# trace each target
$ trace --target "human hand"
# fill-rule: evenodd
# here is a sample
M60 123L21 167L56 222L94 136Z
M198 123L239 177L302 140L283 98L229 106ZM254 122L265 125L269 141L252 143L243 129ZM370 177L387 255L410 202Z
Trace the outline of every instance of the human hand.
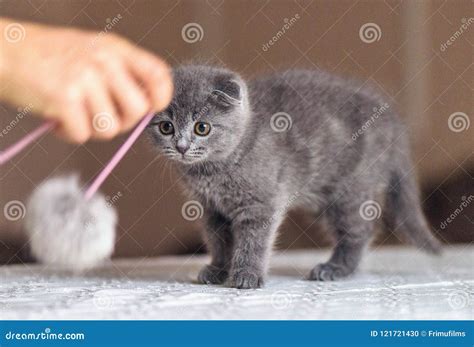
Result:
M25 31L25 38L18 42L3 41L0 56L0 100L16 106L31 105L32 111L39 116L58 123L57 130L60 135L71 142L82 143L91 138L98 139L109 139L131 128L148 112L161 110L167 106L171 99L173 89L171 73L166 63L161 59L134 45L125 39L110 33L101 36L97 33L73 29L58 28L26 23L21 23ZM0 28L2 32L11 21L0 18Z

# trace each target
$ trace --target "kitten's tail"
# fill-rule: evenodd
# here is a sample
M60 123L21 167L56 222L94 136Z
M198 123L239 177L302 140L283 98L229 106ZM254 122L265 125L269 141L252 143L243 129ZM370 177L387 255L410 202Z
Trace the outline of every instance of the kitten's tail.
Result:
M400 234L416 246L430 253L437 254L441 254L441 244L433 235L430 229L421 209L418 191L416 185L414 178L409 174L404 176L401 172L393 175L387 196L386 207L384 215L384 219L386 226L396 234Z

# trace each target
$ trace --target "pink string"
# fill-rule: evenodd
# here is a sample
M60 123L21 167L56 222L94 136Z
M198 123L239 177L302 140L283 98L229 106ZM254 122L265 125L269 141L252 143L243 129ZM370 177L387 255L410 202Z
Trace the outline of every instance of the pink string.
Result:
M0 153L0 166L4 164L10 160L30 144L39 138L55 126L55 121L48 121L37 128L30 133L25 136L17 142L9 147L4 151Z
M144 117L108 163L95 179L86 191L85 196L86 200L88 200L95 194L102 184L136 141L148 124L152 119L154 115L153 113L149 113ZM50 121L43 124L21 139L16 143L7 148L6 150L0 153L0 166L7 162L29 145L55 126L55 122Z
M127 139L100 173L86 191L85 195L85 199L88 200L95 194L102 184L125 155L135 142L151 120L155 114L151 113L145 116L140 122Z

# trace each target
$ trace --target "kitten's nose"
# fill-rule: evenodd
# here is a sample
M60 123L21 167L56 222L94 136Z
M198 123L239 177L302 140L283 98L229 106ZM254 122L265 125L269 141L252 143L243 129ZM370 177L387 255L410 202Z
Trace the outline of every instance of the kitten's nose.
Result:
M186 143L179 143L179 141L176 145L176 148L178 152L184 155L187 151L189 149L189 145Z

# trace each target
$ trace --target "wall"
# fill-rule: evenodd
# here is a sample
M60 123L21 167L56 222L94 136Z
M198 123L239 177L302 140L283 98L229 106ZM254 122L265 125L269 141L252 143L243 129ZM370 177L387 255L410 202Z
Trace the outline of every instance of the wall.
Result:
M462 198L472 195L474 133L473 126L457 133L449 128L448 118L456 112L464 112L463 121L472 119L472 62L473 28L469 27L448 46L441 47L472 15L471 1L329 1L232 1L228 0L184 1L19 1L7 0L0 3L0 14L24 20L102 31L109 20L119 14L122 18L112 30L164 57L173 65L193 61L225 65L234 69L248 78L265 73L293 67L322 68L344 76L358 78L378 87L409 124L416 167L424 193L424 206L437 233L447 242L474 241L472 205L444 229L439 226L463 202ZM115 200L120 214L120 224L116 255L125 256L202 251L199 235L200 224L186 221L181 217L181 207L186 200L179 185L179 178L169 163L163 160L142 140L126 158L103 188L103 192ZM0 171L0 208L13 200L25 202L29 193L45 178L65 172L79 171L84 181L90 180L110 157L123 138L107 143L89 143L83 146L71 146L60 142L52 136L47 136ZM291 214L283 229L280 247L306 247L325 244L325 238L309 216L297 212ZM2 218L0 222L0 260L14 262L23 257L25 250L20 221L9 221ZM33 112L28 112L18 124L0 139L0 148L10 144L38 124ZM0 129L5 129L23 108L18 110L3 104L0 108ZM193 44L183 39L182 30L187 23L197 23L202 38ZM360 29L366 24L374 29L375 37L360 35ZM286 23L288 28L278 39L273 39ZM264 47L272 39L273 44Z

